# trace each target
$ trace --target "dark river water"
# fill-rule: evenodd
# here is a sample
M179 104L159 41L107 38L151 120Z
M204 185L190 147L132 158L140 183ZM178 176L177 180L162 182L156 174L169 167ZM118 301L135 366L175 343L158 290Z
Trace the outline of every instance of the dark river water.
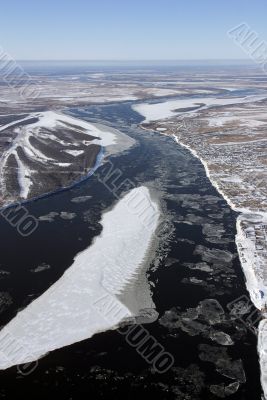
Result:
M131 110L129 103L104 106L96 106L68 110L74 115L93 121L98 121L117 128L136 139L137 144L127 152L111 157L114 167L120 167L124 178L129 178L137 185L148 185L158 193L165 218L164 228L160 231L159 244L154 260L149 269L148 278L152 285L153 300L160 318L152 324L146 324L146 328L175 359L173 367L162 375L158 373L126 342L124 337L116 331L105 332L85 341L53 352L40 360L36 369L28 375L22 375L16 367L0 372L0 398L16 399L22 396L28 399L108 399L125 400L146 399L150 396L155 399L205 400L223 398L229 395L232 400L260 400L261 395L259 366L256 347L257 337L236 314L231 313L228 305L242 296L248 296L234 241L236 215L212 186L200 162L185 149L175 144L171 138L139 129L140 117ZM103 211L117 201L113 194L94 175L72 188L26 204L28 211L37 218L52 212L57 213L48 221L40 221L38 228L30 237L23 238L2 217L0 221L1 243L0 275L1 291L1 325L6 324L20 310L41 294L55 282L72 263L75 255L90 245L93 238L101 232L100 218ZM85 202L76 203L70 200L83 196L93 196ZM72 219L64 219L59 216L61 212L73 213ZM97 170L100 177L103 166Z

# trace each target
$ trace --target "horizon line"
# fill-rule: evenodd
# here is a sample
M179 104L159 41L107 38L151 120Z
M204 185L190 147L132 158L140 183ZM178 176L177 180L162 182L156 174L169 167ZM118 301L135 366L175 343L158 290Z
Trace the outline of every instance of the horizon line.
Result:
M205 58L201 59L195 58L189 59L191 58L185 59L78 59L80 58L74 59L45 59L33 58L35 59L27 58L18 58L18 61L73 61L94 62L99 62L97 61L106 62L104 61L113 62L140 62L138 61L147 62L177 62L198 61L243 61L252 62L254 61L248 58Z

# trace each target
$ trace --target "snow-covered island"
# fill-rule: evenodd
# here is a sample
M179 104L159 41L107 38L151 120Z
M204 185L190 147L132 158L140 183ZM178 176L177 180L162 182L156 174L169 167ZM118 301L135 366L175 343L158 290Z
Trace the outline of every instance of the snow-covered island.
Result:
M121 140L125 149L135 142L116 130L105 126L88 122L65 114L61 112L46 111L27 114L22 118L18 116L11 117L11 121L0 126L1 139L0 144L1 149L0 166L0 207L14 202L30 199L69 186L90 174L100 163L103 156L103 148L106 154L113 151L116 146L122 149Z

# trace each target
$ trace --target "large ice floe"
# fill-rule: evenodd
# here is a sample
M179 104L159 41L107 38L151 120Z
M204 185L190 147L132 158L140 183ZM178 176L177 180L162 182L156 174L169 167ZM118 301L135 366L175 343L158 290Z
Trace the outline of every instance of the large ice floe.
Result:
M266 98L266 96L257 95L253 96L239 97L212 98L214 97L192 98L194 97L175 100L171 100L163 102L153 103L141 103L133 105L132 108L141 115L145 118L146 123L159 120L173 117L178 114L184 112L188 109L188 112L200 110L203 110L210 107L230 105L239 104L262 100Z
M152 199L149 190L143 186L130 191L117 203L113 209L103 214L101 222L103 228L102 232L95 240L91 246L80 253L75 257L73 263L60 279L43 294L22 311L0 331L0 368L5 369L14 365L36 360L53 350L87 339L97 333L118 327L120 323L146 313L153 315L153 304L148 286L144 281L140 297L137 292L141 289L140 276L145 280L145 273L154 236L160 217L160 212L157 202ZM138 289L133 289L135 282ZM143 298L146 291L147 297Z

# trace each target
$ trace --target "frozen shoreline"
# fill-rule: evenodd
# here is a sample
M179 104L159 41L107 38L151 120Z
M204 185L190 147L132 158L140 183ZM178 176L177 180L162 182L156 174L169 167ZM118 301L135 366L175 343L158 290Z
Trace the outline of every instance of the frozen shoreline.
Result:
M200 160L204 167L207 176L211 183L227 202L232 209L240 214L237 218L236 225L237 233L235 239L240 261L245 277L247 289L250 295L251 300L257 309L259 309L262 313L263 319L260 323L258 329L258 352L260 360L261 374L261 381L265 399L267 399L267 308L266 310L267 302L266 297L262 297L261 292L266 296L267 294L267 287L264 281L264 276L261 275L262 270L256 255L255 254L255 241L246 236L246 230L241 227L246 222L267 224L267 213L256 213L247 209L241 208L235 205L232 200L228 197L211 175L209 168L208 163L199 156L196 150L185 144L174 135L173 136L175 142L190 151L194 156Z
M146 260L159 222L160 214L158 205L152 198L147 188L143 186L132 190L121 199L111 210L104 213L101 220L103 228L101 233L94 241L91 246L75 256L73 264L69 267L60 279L55 283L43 294L12 319L0 332L0 369L5 369L18 364L35 361L49 352L54 350L89 338L97 333L116 328L123 321L142 315L148 311L152 311L154 307L149 291L148 286L144 280L144 269L147 265ZM129 284L133 285L139 279L140 286L140 278L145 295L133 299L133 291L129 291Z
M247 253L249 255L248 259L255 256L251 252L250 240L244 236L244 232L241 228L241 224L243 221L258 222L262 221L267 224L267 213L256 213L247 209L241 208L235 205L232 200L228 197L211 175L209 169L208 163L199 156L196 150L192 149L189 145L185 144L178 139L174 134L173 136L174 140L180 145L184 147L190 151L194 156L200 160L203 165L205 169L206 174L212 184L216 189L223 197L227 202L232 209L240 214L237 218L236 228L237 228L236 242L241 264L244 271L247 282L247 288L251 296L251 298L255 306L261 311L265 308L266 302L261 299L259 295L259 291L264 290L267 294L267 288L265 284L261 285L256 275L253 275L253 272L257 271L257 267L252 268L250 269L247 264L249 264L248 261L244 262L244 253ZM260 285L256 293L255 291L255 285Z
M241 265L245 276L246 286L252 302L261 312L264 319L259 326L259 338L258 351L260 359L261 373L261 380L266 400L267 400L267 343L264 347L264 342L267 342L267 333L265 333L264 328L267 323L267 271L266 267L267 251L266 243L267 211L258 211L256 207L250 206L240 207L237 198L228 194L220 177L216 178L210 170L208 155L205 160L202 158L201 149L191 147L191 144L185 143L183 138L172 133L174 140L182 146L189 150L192 154L200 160L211 183L227 202L232 209L239 213L236 223L237 234L235 239L240 260ZM183 115L186 113L192 116L197 115L200 111L209 109L215 106L220 106L256 103L267 98L266 96L258 95L249 95L244 97L222 98L207 97L203 98L190 98L177 100L173 100L159 103L141 103L133 106L133 109L144 117L143 123L149 123L159 121L163 121L175 116ZM262 122L245 120L245 126L249 125L255 127L263 124ZM161 122L160 129L164 128L163 134L168 134L168 130ZM254 197L251 193L251 201ZM263 199L262 205L266 204ZM212 154L216 157L215 153Z

